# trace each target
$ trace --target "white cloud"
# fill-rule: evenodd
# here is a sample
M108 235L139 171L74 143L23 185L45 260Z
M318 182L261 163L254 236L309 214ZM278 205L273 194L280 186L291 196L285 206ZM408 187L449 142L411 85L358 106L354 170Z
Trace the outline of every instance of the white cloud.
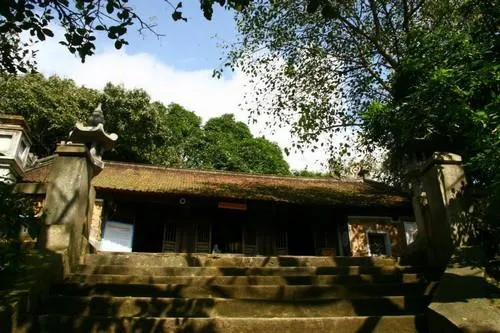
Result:
M237 119L247 123L248 114L239 107L245 93L247 79L243 73L237 71L231 78L217 79L212 78L212 70L183 71L170 66L151 54L141 53L132 54L123 49L119 51L106 47L102 52L88 58L85 64L71 54L53 38L43 43L37 58L40 71L46 75L56 74L63 77L71 78L78 84L97 89L102 89L107 82L122 84L127 88L141 88L148 92L153 99L168 104L174 101L195 112L205 121L212 117L218 116L225 113L234 113ZM327 157L326 152L309 152L302 153L293 152L286 157L292 169L299 169L320 170ZM283 128L273 130L265 126L264 121L260 121L256 124L248 124L255 135L263 135L267 138L278 143L282 148L290 147L292 140L289 129Z

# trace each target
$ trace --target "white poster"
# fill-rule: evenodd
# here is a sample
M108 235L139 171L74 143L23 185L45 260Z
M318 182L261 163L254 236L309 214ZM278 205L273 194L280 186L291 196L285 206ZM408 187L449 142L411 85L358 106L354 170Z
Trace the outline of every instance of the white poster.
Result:
M132 242L134 230L134 226L132 224L128 224L112 221L107 221L105 224L104 234L100 246L100 251L117 252L132 252Z

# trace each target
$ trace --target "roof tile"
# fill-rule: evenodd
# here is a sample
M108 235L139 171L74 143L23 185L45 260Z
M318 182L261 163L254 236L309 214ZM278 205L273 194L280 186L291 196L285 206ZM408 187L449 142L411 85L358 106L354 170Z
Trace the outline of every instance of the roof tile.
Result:
M282 202L337 204L395 206L408 204L408 198L396 193L389 187L380 187L363 181L274 176L185 169L175 169L158 166L117 162L106 162L105 167L101 173L94 178L93 183L97 190L143 193L155 193L208 196L244 199L267 200ZM51 160L46 163L27 171L24 178L24 182L46 182L50 170Z

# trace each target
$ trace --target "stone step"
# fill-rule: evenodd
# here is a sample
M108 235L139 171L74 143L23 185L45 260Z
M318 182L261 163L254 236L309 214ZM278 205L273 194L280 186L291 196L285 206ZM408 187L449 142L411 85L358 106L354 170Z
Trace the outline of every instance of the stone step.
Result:
M108 265L79 265L75 272L83 274L106 274L129 275L179 276L240 276L257 275L268 276L309 275L348 275L371 274L394 274L399 275L405 273L420 273L424 271L424 267L414 266L383 266L379 267L359 266L331 267L316 267L312 266L300 267L172 267L150 266L109 265Z
M146 317L235 317L262 318L321 317L358 316L384 316L422 313L429 302L429 297L424 296L359 297L346 299L334 298L326 300L286 301L247 300L220 298L172 298L150 297L120 297L98 296L85 297L71 296L57 296L51 295L43 298L41 309L46 314L60 314L76 316Z
M405 273L401 274L384 274L386 275L374 274L342 275L313 275L261 276L257 275L239 276L172 276L150 275L134 275L96 274L72 274L65 280L70 283L114 283L121 284L125 283L140 284L173 284L205 285L220 284L243 285L309 285L358 284L375 283L379 284L390 283L407 283L426 282L427 280L423 274L417 273Z
M196 267L279 267L302 266L388 266L397 264L395 258L371 257L337 257L315 256L258 256L248 257L236 255L222 255L175 253L99 253L85 256L85 263L89 265L120 265L143 266Z
M105 295L139 297L161 297L178 298L215 297L241 299L280 300L307 300L339 298L348 298L360 296L407 296L430 295L434 287L433 283L428 284L424 283L386 284L319 285L314 286L308 285L220 285L215 284L202 286L179 284L89 284L65 283L51 286L50 293L54 295L82 296Z
M302 333L306 332L325 333L337 332L348 333L383 333L392 332L405 333L428 332L425 318L420 315L357 317L309 318L151 318L131 317L127 318L66 316L50 315L44 315L39 318L41 332L60 333L74 332L79 333L126 333L149 332L178 333L285 333Z

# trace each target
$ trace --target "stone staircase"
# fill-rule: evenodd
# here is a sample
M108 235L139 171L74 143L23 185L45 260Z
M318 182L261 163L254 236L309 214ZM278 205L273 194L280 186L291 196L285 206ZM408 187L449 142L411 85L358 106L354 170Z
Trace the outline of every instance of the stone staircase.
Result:
M344 332L427 332L425 310L435 287L431 270L412 266L398 266L394 259L359 257L247 257L230 255L148 254L101 254L86 255L82 265L62 283L53 285L48 295L42 299L39 327L41 332L134 332L210 333L215 332L256 333L261 332Z

